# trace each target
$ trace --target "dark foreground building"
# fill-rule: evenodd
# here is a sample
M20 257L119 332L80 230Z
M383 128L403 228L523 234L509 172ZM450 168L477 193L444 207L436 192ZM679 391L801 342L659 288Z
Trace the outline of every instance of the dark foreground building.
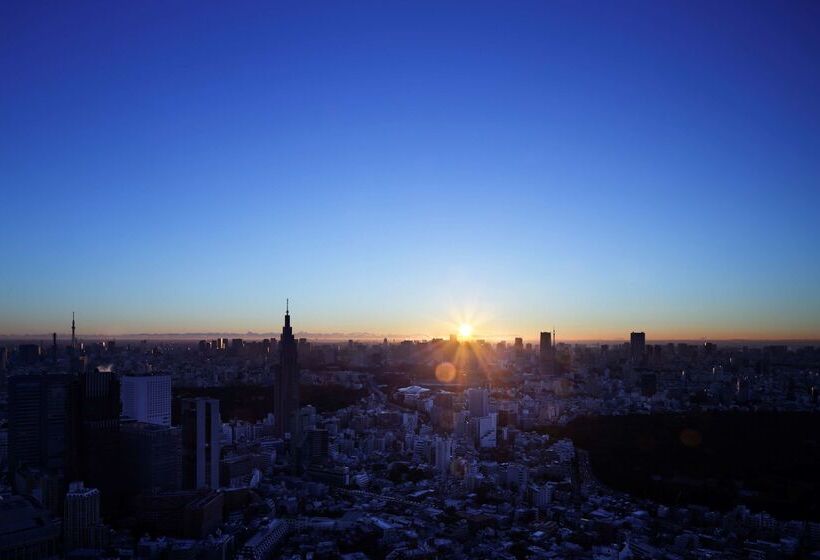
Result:
M286 308L285 321L279 346L279 353L280 361L276 376L274 401L275 405L275 436L283 438L289 432L293 440L299 428L296 417L299 406L299 370L297 354L297 347L290 322L289 308Z

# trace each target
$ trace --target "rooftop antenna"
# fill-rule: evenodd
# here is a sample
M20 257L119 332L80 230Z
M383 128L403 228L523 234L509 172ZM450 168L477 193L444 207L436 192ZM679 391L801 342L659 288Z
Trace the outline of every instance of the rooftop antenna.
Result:
M76 345L75 332L75 312L72 312L72 323L71 327L72 333L72 340L71 342L72 350L75 349Z
M289 314L289 298L286 298L286 314Z

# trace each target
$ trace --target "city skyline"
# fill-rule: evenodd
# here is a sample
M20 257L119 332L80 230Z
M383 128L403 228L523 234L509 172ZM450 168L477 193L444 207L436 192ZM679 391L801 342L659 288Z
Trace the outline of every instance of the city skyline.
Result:
M91 560L309 560L587 560L820 559L820 67L820 1L702 0L349 2L129 2L8 0L0 3L0 387L0 558Z
M43 6L10 2L1 7L4 38L0 67L9 84L0 91L0 183L5 185L1 225L6 266L0 267L0 334L51 333L76 309L87 332L106 334L274 330L282 298L293 298L305 331L445 335L454 315L472 310L484 320L475 330L488 338L557 329L565 339L609 339L639 328L663 338L820 339L820 223L813 214L820 203L820 109L816 5L674 3L636 6L521 3L512 5L440 3L435 6L197 6L194 13L149 5Z
M528 332L520 331L490 334L477 328L476 324L486 324L463 319L446 322L445 330L410 333L383 333L363 331L342 331L320 332L301 329L292 333L295 338L307 338L319 342L336 342L349 340L366 341L378 341L384 339L394 342L401 340L430 340L456 337L461 341L486 341L490 342L513 341L518 338L532 344L542 342L545 334L555 336L552 342L585 343L629 342L636 332L645 335L646 331L620 331L604 336L586 338L566 336L560 340L554 325L552 331ZM208 331L150 332L87 332L76 337L77 342L101 340L108 338L124 340L144 339L176 341L194 341L202 338L225 337L237 337L248 340L275 339L282 333L274 330L244 331L213 330ZM768 337L740 336L734 330L734 336L704 336L697 337L673 336L650 332L649 340L656 343L669 342L747 342L754 343L777 342L817 342L820 338L804 337ZM72 313L71 333L56 330L48 333L0 333L0 340L31 339L50 339L55 336L59 344L67 341L73 344L75 333L75 321Z

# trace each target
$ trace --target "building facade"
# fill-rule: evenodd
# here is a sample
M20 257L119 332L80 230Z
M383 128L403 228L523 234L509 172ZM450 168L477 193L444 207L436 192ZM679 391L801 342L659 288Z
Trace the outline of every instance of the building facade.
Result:
M190 489L208 488L215 489L219 487L219 472L221 425L218 400L206 398L191 398L182 400L181 407L181 412L183 459L183 487Z
M299 370L297 352L297 347L290 322L289 308L285 315L285 321L279 345L279 355L280 361L276 376L274 401L275 405L275 422L274 429L276 436L284 438L286 434L290 434L292 439L296 438L299 428L296 416L299 409Z
M121 383L122 414L127 417L142 422L167 426L171 426L171 375L140 375L138 376L122 376Z

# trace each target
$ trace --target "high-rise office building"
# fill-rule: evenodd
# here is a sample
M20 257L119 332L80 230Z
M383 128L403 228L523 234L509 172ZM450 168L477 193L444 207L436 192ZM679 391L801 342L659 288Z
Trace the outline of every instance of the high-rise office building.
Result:
M221 426L218 400L206 398L189 398L182 401L181 408L183 471L182 479L184 488L191 489L208 488L215 489L219 488L219 473Z
M553 344L553 340L552 333L548 331L540 333L539 357L541 374L544 375L554 375L556 367L555 360L555 348Z
M453 394L448 392L440 392L434 398L434 404L431 413L431 418L434 429L440 432L452 432L454 424L454 413Z
M467 395L467 402L469 413L471 418L475 418L487 416L489 413L489 391L484 388L471 388L466 391Z
M452 457L453 443L451 438L447 437L436 437L434 445L435 459L435 470L440 474L448 474Z
M632 332L630 335L630 348L632 359L639 360L644 356L646 347L646 338L644 332Z
M45 469L67 479L75 478L77 466L77 386L75 377L68 374L50 374L46 375L17 375L9 378L8 387L9 409L8 417L9 427L9 442L8 449L10 470L13 476L15 470L24 465Z
M485 366L479 356L479 350L476 343L468 342L462 342L457 353L456 363L461 372L465 385L472 387L480 387L488 384L488 373Z
M171 426L171 375L128 375L121 378L121 388L122 414L137 421L168 426Z
M486 448L495 448L497 444L497 413L490 413L486 416L477 418L477 443L479 447Z
M100 492L93 488L86 488L82 482L72 482L64 500L63 532L64 536L65 550L69 551L79 548L95 549L100 547L100 523Z
M127 421L121 425L121 437L123 468L123 477L126 489L131 495L159 492L178 491L181 487L182 462L180 458L181 452L181 428L133 421Z
M120 398L120 382L118 377L113 371L97 368L78 375L79 385L80 442L79 452L80 462L80 478L100 491L103 515L110 517L117 512L121 487L120 480L120 434L119 430L121 405Z
M275 387L275 434L279 437L283 437L289 432L294 439L299 428L296 416L299 406L299 370L297 354L297 347L290 322L289 307L286 307L285 322L279 344L279 354L280 362L277 371Z

